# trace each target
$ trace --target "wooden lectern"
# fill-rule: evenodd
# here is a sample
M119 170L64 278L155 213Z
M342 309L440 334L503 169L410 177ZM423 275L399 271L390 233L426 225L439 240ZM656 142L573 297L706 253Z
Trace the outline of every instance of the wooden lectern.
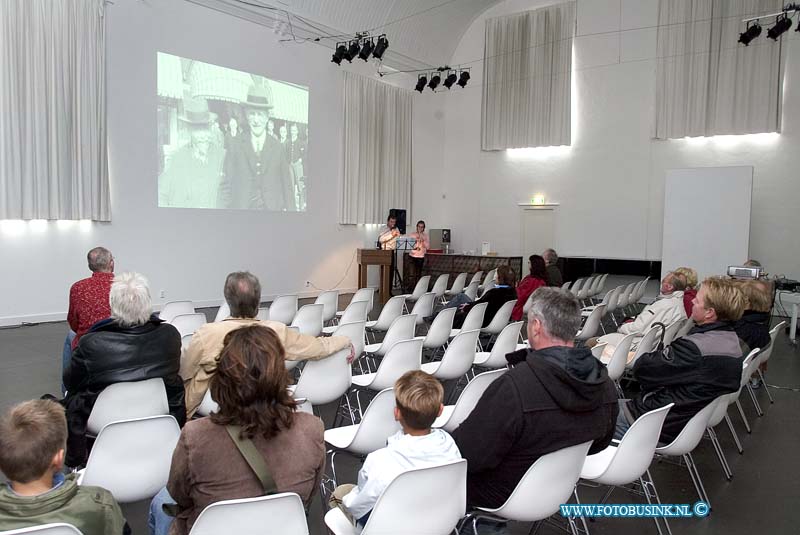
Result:
M385 304L391 298L391 267L393 251L388 250L366 249L358 249L357 253L358 267L358 276L359 288L363 288L367 286L367 278L368 266L373 265L380 266L380 282L379 295L381 304Z

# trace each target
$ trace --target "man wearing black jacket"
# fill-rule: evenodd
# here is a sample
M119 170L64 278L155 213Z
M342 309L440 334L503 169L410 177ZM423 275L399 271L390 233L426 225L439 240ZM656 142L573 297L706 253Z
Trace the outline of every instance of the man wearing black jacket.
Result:
M553 288L539 288L534 293L528 319L528 336L532 349L518 351L507 356L508 361L517 365L490 385L468 418L452 434L463 456L468 462L467 501L470 506L497 507L503 504L527 470L542 455L587 441L594 441L590 452L595 453L607 447L611 441L618 409L615 388L604 367L587 348L575 348L573 340L581 321L579 304L573 296L564 290Z
M182 427L186 417L183 383L179 375L181 347L181 336L174 327L151 315L151 301L146 279L137 273L123 273L114 278L109 295L111 318L98 322L81 338L63 375L63 381L68 393L63 401L67 413L68 433L65 465L74 467L85 464L88 454L85 434L87 422L98 395L106 387L115 383L147 380L153 378L162 378L165 384L170 413Z
M742 371L742 357L750 351L734 331L733 323L741 317L747 300L733 282L719 277L705 279L693 301L692 318L696 325L687 335L674 341L667 347L643 355L634 363L633 374L642 388L639 394L624 405L618 419L615 437L620 439L632 421L646 413L671 403L676 403L666 416L661 435L661 442L670 443L692 417L719 396L739 390Z

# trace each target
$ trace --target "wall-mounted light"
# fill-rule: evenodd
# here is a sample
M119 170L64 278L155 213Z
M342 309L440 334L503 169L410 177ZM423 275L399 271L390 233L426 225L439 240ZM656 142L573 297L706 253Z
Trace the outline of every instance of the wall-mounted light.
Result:
M531 204L533 205L542 206L540 205L545 205L545 196L542 194L536 194L532 197L531 202Z

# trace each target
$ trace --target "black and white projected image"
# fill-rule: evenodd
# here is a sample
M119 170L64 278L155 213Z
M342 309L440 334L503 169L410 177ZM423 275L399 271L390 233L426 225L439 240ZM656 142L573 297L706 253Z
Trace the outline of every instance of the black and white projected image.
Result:
M159 176L158 181L158 207L290 211L305 211L307 190L306 156L308 143L308 88L248 73L159 52L157 58Z

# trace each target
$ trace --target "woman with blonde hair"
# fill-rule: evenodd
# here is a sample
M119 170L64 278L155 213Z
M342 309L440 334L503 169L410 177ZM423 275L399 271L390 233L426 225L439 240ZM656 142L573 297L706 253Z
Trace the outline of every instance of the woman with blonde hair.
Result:
M698 276L695 269L688 267L680 267L672 271L685 280L686 286L684 290L683 301L687 317L691 317L692 311L692 302L697 293Z

